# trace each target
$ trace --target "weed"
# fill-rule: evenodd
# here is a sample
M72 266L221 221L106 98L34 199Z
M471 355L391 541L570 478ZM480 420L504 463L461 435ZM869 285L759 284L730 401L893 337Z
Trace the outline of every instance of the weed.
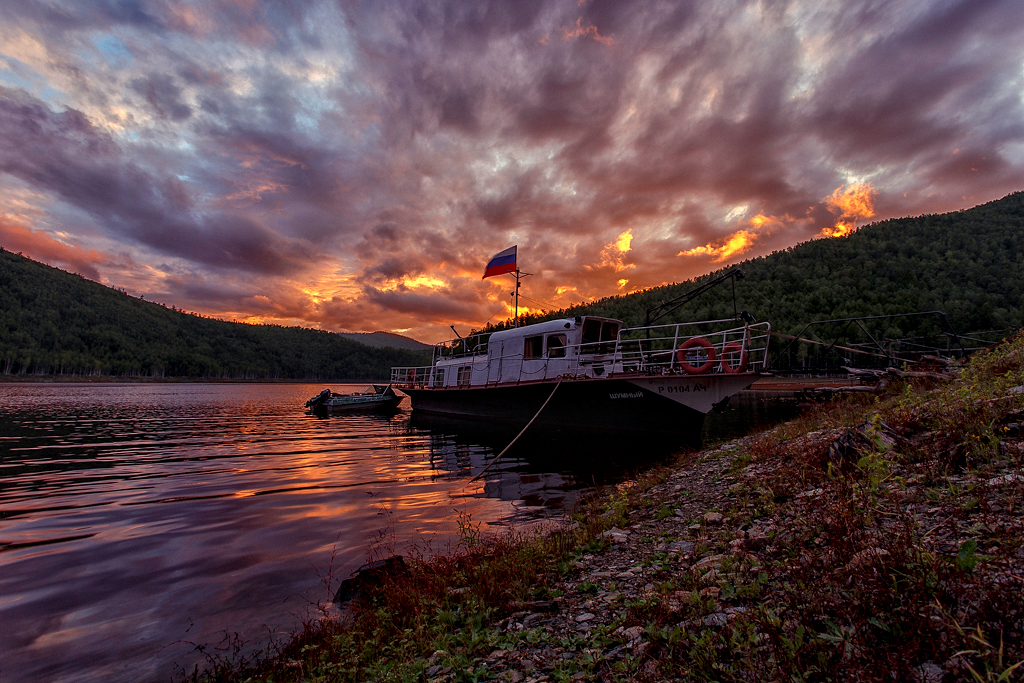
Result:
M939 386L896 384L880 396L835 399L754 438L728 469L739 481L719 511L750 534L739 540L733 530L705 524L689 536L696 559L717 555L713 571L693 572L685 561L645 549L643 565L653 570L654 592L627 594L615 623L595 626L589 635L555 635L543 627L504 631L495 625L521 611L524 601L559 598L558 576L576 576L581 558L608 550L603 532L641 520L665 521L674 516L676 507L651 494L651 487L665 481L668 468L658 468L592 501L574 516L574 527L545 535L485 537L468 517L460 519L460 540L453 554L411 563L409 576L393 578L352 612L348 626L334 620L313 620L291 640L247 661L219 662L194 680L426 680L431 666L447 680L481 680L490 675L479 662L490 652L547 648L573 656L550 665L551 679L598 678L621 680L921 680L923 664L951 679L985 682L1019 680L1024 669L1024 610L1019 599L1019 566L1024 539L1018 514L1023 487L1014 479L998 479L1021 465L1020 421L1024 395L1011 390L1024 384L1024 336L968 362L958 380ZM614 629L642 627L646 644L603 661L601 648L626 647ZM567 597L600 593L598 583L581 581ZM832 447L846 435L846 450Z
M659 521L664 519L673 517L675 513L676 508L672 507L668 505L664 505L659 511L654 514L654 519Z
M962 650L954 655L954 659L959 659L973 680L979 683L1001 683L1012 680L1014 672L1024 664L1024 659L1010 665L1006 659L1005 646L1001 636L999 645L996 649L985 637L980 626L973 631L966 631L956 624L957 633L964 638L972 649Z

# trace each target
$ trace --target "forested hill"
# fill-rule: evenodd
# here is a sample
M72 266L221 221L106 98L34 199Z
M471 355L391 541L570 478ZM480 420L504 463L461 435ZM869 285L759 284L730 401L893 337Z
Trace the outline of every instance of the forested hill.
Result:
M94 374L119 376L248 379L387 380L391 365L429 365L429 353L387 347L373 348L336 334L309 329L232 323L180 312L135 298L73 274L4 251L0 253L0 377L13 374L68 375Z
M772 324L773 330L793 334L808 321L933 310L945 311L957 332L1002 329L1024 325L1024 191L998 200L958 212L888 220L870 224L845 237L816 240L738 264L747 276L736 284L738 308ZM637 326L644 323L646 309L671 299L720 274L721 270L700 279L601 300L533 319L585 314L606 315ZM677 310L661 322L726 318L733 315L732 290L728 281ZM919 332L912 321L902 321L888 331L895 336Z
M198 317L139 300L80 277L8 252L0 252L0 375L14 373L272 379L386 379L390 366L428 364L429 354L393 348L371 348L336 334L307 329L239 324ZM945 311L959 333L1024 326L1024 193L1014 193L999 200L958 212L888 220L868 225L847 237L816 240L738 264L747 276L736 284L738 307L771 322L775 331L793 333L812 320L936 310ZM718 271L703 278L602 300L533 318L529 321L565 315L600 314L643 325L646 309L669 300L724 271ZM727 283L681 307L662 322L732 317L732 289ZM886 333L895 336L919 332L913 321L898 323Z
M383 331L378 331L367 333L339 333L341 336L371 347L388 347L418 351L431 352L432 346L400 334Z

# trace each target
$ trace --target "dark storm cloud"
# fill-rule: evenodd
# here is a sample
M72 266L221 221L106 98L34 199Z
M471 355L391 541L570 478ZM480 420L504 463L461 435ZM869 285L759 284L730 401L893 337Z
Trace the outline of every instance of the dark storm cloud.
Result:
M689 277L743 257L819 236L835 223L960 208L1024 188L1024 5L1017 0L968 0L823 3L803 1L721 3L597 0L434 1L389 3L276 1L33 3L16 1L0 6L0 18L49 49L45 55L12 37L12 71L37 73L59 93L2 91L0 169L72 210L86 211L108 235L195 263L208 287L234 306L333 325L409 327L420 317L491 315L507 293L494 281L479 282L479 268L490 255L514 243L535 272L533 298L550 301L560 287L586 298ZM843 215L828 198L854 186L875 204L855 215ZM269 274L265 293L242 296L233 279L239 271ZM742 232L734 250L722 246Z
M371 228L353 250L364 262L371 264L362 272L370 282L377 283L389 280L397 280L422 274L444 262L456 261L458 251L445 235L426 228L415 230L392 223L384 223Z
M340 183L346 176L344 168L338 168L334 150L316 146L314 142L290 131L287 125L278 130L268 127L259 127L232 119L226 125L211 127L203 131L205 137L223 155L227 163L244 162L252 177L265 173L267 178L290 189L287 199L301 204L306 203L323 208L331 208Z
M989 144L998 144L1022 136L1019 117L1009 126L1001 125L1007 111L1020 111L1020 53L1006 50L1004 40L1019 39L1024 18L1022 3L972 0L936 6L936 12L921 17L903 31L881 38L830 73L818 90L810 118L817 132L828 139L837 153L869 157L876 161L905 161L953 141L979 137ZM952 115L957 112L972 111L970 120Z
M109 135L95 128L82 113L72 109L57 113L25 93L0 87L0 171L14 176L42 191L51 192L72 205L86 211L121 236L171 254L212 266L272 273L288 273L309 263L313 255L303 243L285 240L255 220L244 216L216 213L200 214L191 189L177 177L151 172L128 160Z
M152 30L163 29L163 22L149 7L150 3L139 0L102 0L87 2L64 3L54 2L38 2L34 0L8 0L0 4L0 15L17 20L30 19L56 32L67 30L77 30L89 27L105 27L115 25L127 25Z
M440 9L416 17L416 30L405 27L405 35L417 35L417 40L393 46L389 59L367 65L372 69L387 69L380 79L391 83L408 66L431 65L431 78L407 84L420 96L405 91L384 122L395 132L409 126L428 129L435 120L445 121L444 105L418 109L414 103L435 103L441 94L466 82L486 85L474 95L474 129L480 139L495 134L523 149L551 142L562 146L555 161L594 192L589 204L552 206L544 186L547 181L535 171L524 172L498 196L479 197L475 204L483 221L506 229L518 218L536 212L545 217L545 225L577 232L584 216L629 216L660 212L671 195L695 191L713 193L727 201L785 197L782 204L792 203L792 192L785 182L777 147L786 144L778 119L786 78L770 70L791 61L792 46L784 42L753 72L733 77L732 92L743 93L732 106L753 106L746 120L739 125L716 118L690 122L687 102L673 109L649 114L641 124L647 129L623 158L610 165L601 157L617 143L612 126L626 104L623 98L640 58L649 51L678 49L665 43L677 37L663 30L651 38L650 27L683 26L693 14L687 6L636 5L626 12L614 4L590 3L575 18L570 9L544 25L524 22L514 36L502 22L489 23L487 30L476 24L468 35L517 41L532 53L522 66L530 77L517 79L483 70L500 64L471 68L480 42L436 27L433 21L447 14ZM681 48L703 62L669 62L659 79L666 81L677 75L667 71L721 73L727 50L700 52L707 41L699 34L694 45ZM610 45L584 37L566 41L564 34L579 25L594 26L594 34L615 41ZM478 124L484 102L508 114L493 117L489 125ZM802 195L803 208L821 197Z
M768 214L800 216L820 201L824 189L837 183L836 166L873 171L885 164L902 173L907 164L923 164L925 173L948 166L934 157L951 153L957 145L986 148L993 163L1003 142L1021 139L1019 84L1020 52L1006 51L1004 42L987 43L993 24L1001 26L996 33L1021 35L1021 4L959 2L925 14L901 29L885 35L890 17L861 15L843 24L840 36L885 34L824 65L815 76L809 97L793 98L800 76L798 44L791 26L779 26L752 50L724 39L725 55L705 46L689 59L675 62L659 75L663 83L695 70L718 77L723 103L704 116L684 106L652 118L640 143L646 164L609 175L613 183L626 178L639 190L686 193L701 192L719 196L723 202L753 202ZM963 174L945 178L943 184L959 194L991 180ZM1002 176L1002 192L1019 186L1022 176L1017 172ZM812 156L814 142L828 150L825 160ZM977 126L994 117L1003 125ZM794 161L805 169L794 179Z
M189 118L192 114L191 107L181 101L181 89L168 74L153 74L146 78L133 81L132 86L135 91L143 95L159 117L176 121L182 121Z
M558 121L567 107L574 111L571 119L560 125L575 132L576 141L564 151L564 161L596 189L592 214L628 216L663 213L666 201L678 196L709 195L722 202L769 201L782 208L794 198L785 178L785 156L779 152L791 143L792 112L784 112L782 106L792 78L793 46L784 34L768 37L753 49L723 32L712 41L704 34L717 28L712 22L681 45L669 42L679 37L663 34L664 45L639 34L646 23L661 23L653 16L617 17L614 47L602 50L591 41L586 47L602 55L596 77L586 72L586 79L567 87L556 82L541 91L552 113L543 119ZM656 75L656 88L680 87L679 101L647 110L642 97L631 103L623 101L628 80L644 52L680 53L681 59L669 58ZM622 143L610 127L625 105L637 107L636 139L617 155L622 159L609 164L605 155ZM704 113L700 100L708 90L715 90L716 104ZM538 125L529 121L525 133L530 136ZM606 103L605 107L593 106L590 101ZM803 197L809 204L816 197Z
M368 301L372 304L388 311L418 316L424 320L443 325L447 320L472 320L488 312L483 301L467 301L453 296L445 292L437 292L430 294L399 290L384 291L368 288L365 293Z

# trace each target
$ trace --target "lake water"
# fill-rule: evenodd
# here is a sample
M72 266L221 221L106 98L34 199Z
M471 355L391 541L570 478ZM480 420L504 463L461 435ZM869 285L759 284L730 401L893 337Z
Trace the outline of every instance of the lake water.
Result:
M621 478L623 462L638 468L674 450L671 444L525 444L480 482L470 481L515 434L464 431L412 419L406 402L395 415L352 414L323 419L304 414L301 404L323 388L322 384L90 383L0 383L0 681L165 681L203 661L196 644L215 648L233 633L254 647L288 631L330 594L320 578L333 565L335 583L372 556L444 550L457 540L459 525L468 521L489 528L527 525L571 511L584 486Z

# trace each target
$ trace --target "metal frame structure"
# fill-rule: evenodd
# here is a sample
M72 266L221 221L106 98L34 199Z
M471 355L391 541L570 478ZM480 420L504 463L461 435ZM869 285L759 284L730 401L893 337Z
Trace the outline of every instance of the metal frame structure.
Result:
M944 329L943 335L954 341L958 348L956 355L961 358L967 355L968 351L962 343L962 336L956 333L948 321L945 313L941 311L920 312L821 320L808 323L794 336L772 333L773 337L790 340L783 349L770 360L766 360L765 369L779 371L777 361L784 357L797 344L802 342L826 347L826 352L838 350L886 359L887 367L894 367L903 363L913 362L918 359L898 356L893 350L894 343L908 343L909 340L876 339L863 323L870 321L907 318L936 317L940 322L940 327ZM813 327L830 325L843 324L839 332L835 334L829 343L804 337ZM854 324L869 339L871 343L852 343L848 345L838 345L844 334ZM917 344L920 348L919 355L928 353L935 354L940 353L939 347ZM888 342L888 346L882 342Z
M736 295L736 289L735 284L737 279L741 279L745 276L743 270L739 268L735 268L673 299L646 310L646 319L645 326L650 327L660 319L670 314L685 304L725 281L731 279L734 309L734 318L742 318L748 322L753 322L744 314L737 312Z

